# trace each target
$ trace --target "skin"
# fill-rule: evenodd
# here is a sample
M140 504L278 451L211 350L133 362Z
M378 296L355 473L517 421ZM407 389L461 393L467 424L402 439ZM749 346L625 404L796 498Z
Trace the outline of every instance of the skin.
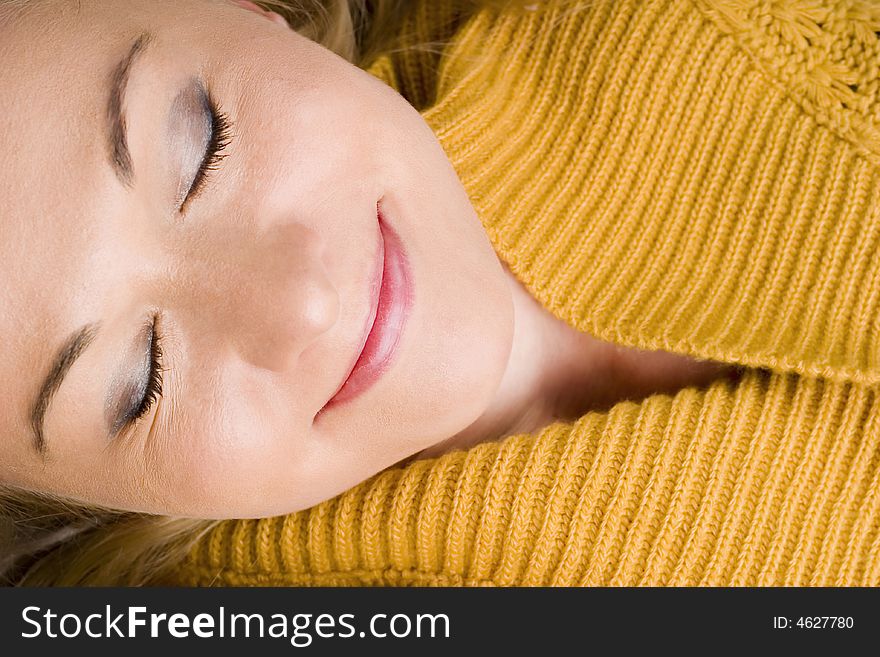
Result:
M717 379L739 380L744 370L739 366L661 351L646 351L606 342L574 329L550 313L517 281L505 266L514 303L515 335L507 369L496 396L496 403L473 424L461 432L418 453L413 459L434 457L456 449L465 449L479 443L518 433L531 433L557 421L573 422L589 411L606 410L622 400L637 401L656 393L673 393L687 386L704 386Z
M5 402L0 410L0 482L119 509L205 518L263 517L296 511L330 498L393 464L570 417L622 395L639 395L659 386L707 380L721 373L718 363L692 370L679 355L638 376L631 369L635 355L569 328L541 308L498 259L446 155L416 110L385 84L289 29L281 17L235 0L119 2L43 3L22 15L0 20L0 133L1 261L6 284L0 292L0 393ZM356 353L369 308L370 273L378 245L376 207L380 200L410 259L415 298L393 367L360 396L315 417L341 383ZM147 345L140 330L156 311L163 355L163 393L136 425L107 440L105 402L109 392L144 380ZM133 42L146 29L155 36L131 74L125 106L134 177L128 189L109 164L105 120L109 76ZM179 214L179 191L188 188L204 150L203 115L196 103L174 104L199 76L233 122L233 139L202 193ZM70 370L45 416L46 453L33 450L29 409L58 347L76 328L98 320L102 329ZM626 381L616 389L596 381Z

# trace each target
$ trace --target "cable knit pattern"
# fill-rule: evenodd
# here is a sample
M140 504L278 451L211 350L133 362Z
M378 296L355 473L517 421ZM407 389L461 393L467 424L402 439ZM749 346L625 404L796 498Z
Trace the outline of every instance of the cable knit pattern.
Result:
M372 62L368 71L412 98L451 159L499 255L545 308L580 330L626 346L670 351L749 366L742 378L621 403L570 422L384 471L343 494L300 513L269 519L224 521L200 542L168 583L208 585L880 585L880 87L880 4L866 1L760 0L598 0L501 10L485 9L458 21L453 0L422 3L409 24L426 41L446 33L451 39L439 54L393 52Z
M814 0L795 2L779 2L731 0L700 1L701 9L748 51L771 76L777 77L819 122L852 142L856 148L871 151L873 163L880 154L880 97L877 92L880 85L880 3L860 0L828 6Z

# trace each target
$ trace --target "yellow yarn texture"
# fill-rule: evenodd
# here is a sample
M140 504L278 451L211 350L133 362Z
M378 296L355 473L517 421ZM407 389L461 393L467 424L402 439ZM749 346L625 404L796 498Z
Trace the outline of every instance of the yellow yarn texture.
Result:
M604 340L642 349L660 349L748 366L742 378L621 403L573 422L385 470L343 494L300 513L266 519L225 521L200 541L169 583L195 585L879 585L880 575L880 2L779 0L594 0L577 3L540 2L464 15L454 0L422 1L405 28L411 43L448 41L443 46L384 54L366 69L399 91L421 112L455 167L497 252L534 296L559 318Z

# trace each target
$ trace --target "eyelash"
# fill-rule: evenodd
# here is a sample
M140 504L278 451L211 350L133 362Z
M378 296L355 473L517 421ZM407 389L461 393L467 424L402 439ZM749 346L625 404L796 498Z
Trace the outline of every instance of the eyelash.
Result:
M125 426L132 426L151 409L153 405L162 394L162 372L165 371L162 362L163 353L161 346L161 336L156 325L156 318L154 316L150 342L150 369L147 386L143 397L135 410L130 413Z
M180 211L182 212L190 201L197 197L208 181L211 172L217 170L222 159L229 155L223 151L232 142L232 124L228 115L222 111L219 105L208 91L206 95L211 121L211 135L203 161L181 206Z

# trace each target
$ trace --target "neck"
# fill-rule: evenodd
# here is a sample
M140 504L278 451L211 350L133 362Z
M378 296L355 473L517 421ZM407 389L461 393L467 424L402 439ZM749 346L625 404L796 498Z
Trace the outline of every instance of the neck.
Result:
M508 435L533 432L559 419L568 420L578 417L585 401L598 394L612 364L610 345L572 328L543 308L505 267L514 302L514 336L507 367L493 401L476 421L459 433L419 453L416 458L432 457L455 448L466 448L478 443L501 438Z

